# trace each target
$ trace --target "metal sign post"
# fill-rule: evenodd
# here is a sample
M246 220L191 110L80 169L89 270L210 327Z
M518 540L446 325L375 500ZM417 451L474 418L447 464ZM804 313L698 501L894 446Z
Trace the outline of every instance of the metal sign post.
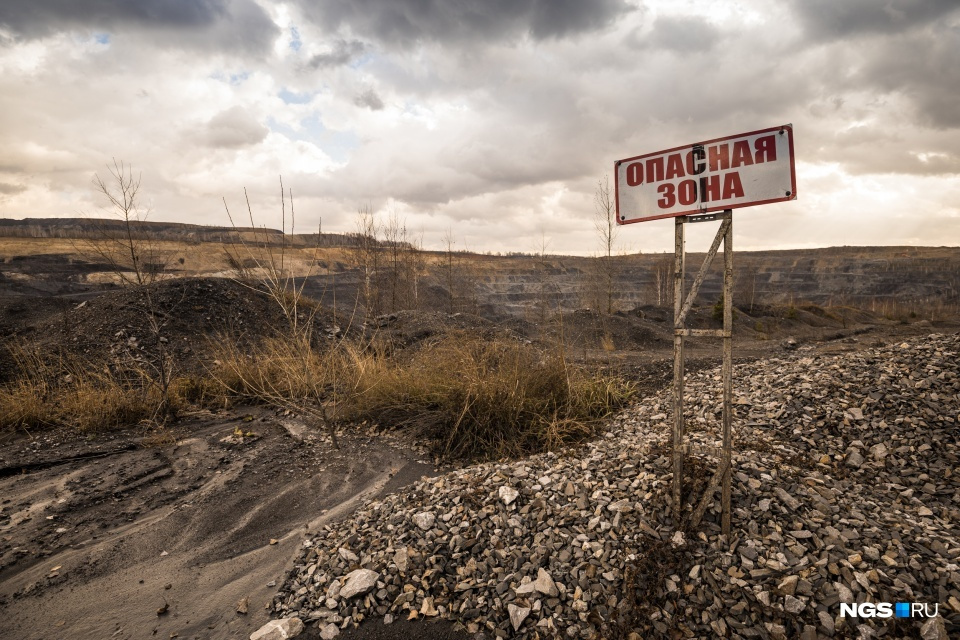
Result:
M720 458L720 464L691 518L692 526L698 525L718 486L722 481L722 534L727 535L730 531L732 435L732 321L733 275L732 210L727 210L721 213L696 216L675 217L674 324L674 367L673 482L672 489L675 519L679 523L683 504L682 487L684 455L688 453L715 455ZM685 421L683 413L684 385L684 341L687 336L708 337L719 337L723 339L722 382L723 386L722 441L721 448L685 443ZM724 246L723 301L723 330L687 329L685 325L686 318L722 241ZM712 244L686 296L683 291L685 264L684 224L713 221L718 219L722 221Z
M690 524L697 527L721 484L722 533L729 536L731 525L733 265L732 209L788 201L797 198L793 127L788 124L627 158L615 162L617 221L619 225L673 217L675 221L674 320L674 364L673 475L672 494L675 519L678 526L684 510L682 490L684 456L691 453L718 457L720 464L692 513ZM721 447L685 443L684 398L684 342L687 337L722 337L723 357L722 372L723 398ZM724 248L723 297L723 330L687 329L684 323L722 241ZM722 221L710 249L686 296L684 292L685 251L684 225L717 220Z

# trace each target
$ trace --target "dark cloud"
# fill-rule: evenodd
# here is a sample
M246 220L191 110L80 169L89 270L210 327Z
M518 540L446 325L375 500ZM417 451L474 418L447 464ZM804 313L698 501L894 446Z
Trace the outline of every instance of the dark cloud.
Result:
M893 93L903 95L917 110L918 121L921 125L939 129L960 128L960 111L957 107L957 90L960 84L960 27L937 26L906 34L888 41L886 46L871 53L870 57L852 76L853 81L864 87L883 93Z
M127 23L186 28L209 26L226 12L223 0L203 0L191 2L170 2L166 0L141 0L134 2L118 0L32 0L28 2L5 2L0 5L0 23L17 33L28 37L43 36L63 30L80 27L95 28L108 28Z
M374 111L382 110L384 107L384 103L377 93L371 88L355 97L354 102L357 106L368 108Z
M648 40L644 43L658 49L665 49L680 53L709 51L720 40L720 34L717 28L712 25L706 20L698 16L684 17L677 17L661 16L654 22L652 33Z
M214 116L208 123L206 129L206 139L208 144L215 147L236 148L257 144L263 141L269 132L268 128L256 121L243 107L235 106Z
M623 0L492 0L485 2L470 0L333 0L318 3L311 0L298 0L305 14L327 29L334 30L346 26L356 35L387 44L408 45L418 42L438 42L449 44L476 41L507 39L527 34L539 40L591 31L607 25L631 9Z
M310 60L308 64L314 68L326 68L346 65L356 58L363 54L366 48L362 42L355 40L348 41L344 40L339 40L334 45L332 49L328 52L314 55Z
M817 39L829 40L864 34L885 33L899 33L916 26L929 23L959 8L957 0L793 0L793 8L805 27L808 34Z
M21 185L9 184L0 182L0 194L12 195L24 192L28 188Z
M182 1L160 0L31 0L27 2L0 2L0 25L13 33L14 37L29 39L47 36L59 32L80 29L111 32L128 28L136 28L184 39L185 44L191 44L191 33L214 34L213 43L233 48L260 49L270 45L280 31L259 5L252 0L196 0Z

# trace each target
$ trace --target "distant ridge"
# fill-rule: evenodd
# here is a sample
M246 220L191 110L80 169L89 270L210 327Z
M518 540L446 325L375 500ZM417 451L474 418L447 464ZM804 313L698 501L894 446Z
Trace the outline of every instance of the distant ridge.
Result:
M323 247L352 246L356 244L356 236L352 234L284 234L278 229L243 227L231 227L169 222L138 221L131 224L135 238L191 243L208 242L235 243L254 242L274 245L285 242L293 246L319 246ZM93 239L125 232L125 222L117 219L87 218L28 218L20 220L10 219L0 219L0 237L86 239Z

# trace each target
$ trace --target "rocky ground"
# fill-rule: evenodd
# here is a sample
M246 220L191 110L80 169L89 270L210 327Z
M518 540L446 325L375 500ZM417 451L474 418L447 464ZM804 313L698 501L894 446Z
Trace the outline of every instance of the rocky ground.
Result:
M311 637L332 638L363 620L377 620L381 630L400 621L445 618L469 633L487 637L648 638L946 638L960 634L960 477L957 473L960 400L960 335L933 335L833 356L803 346L790 355L735 367L736 431L733 484L733 535L720 536L718 509L712 508L698 529L673 519L667 498L672 477L669 453L669 396L663 391L622 413L602 439L579 449L510 462L475 465L417 483L407 490L365 503L352 517L329 525L307 540L273 604L273 616L303 620ZM691 438L712 443L717 437L720 410L719 371L705 369L688 379L686 410ZM918 602L938 607L938 618L844 618L839 603ZM691 458L687 494L698 496L715 461Z

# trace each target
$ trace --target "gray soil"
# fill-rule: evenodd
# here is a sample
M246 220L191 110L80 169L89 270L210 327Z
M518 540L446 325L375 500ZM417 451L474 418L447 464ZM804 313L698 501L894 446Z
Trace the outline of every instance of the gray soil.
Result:
M251 421L249 415L206 415L180 425L183 439L167 444L129 432L92 443L64 433L46 433L37 441L22 436L0 448L0 629L1 638L244 638L268 620L267 607L304 538L334 519L346 517L360 500L399 488L435 470L412 451L373 434L345 434L338 452L319 434L300 441L282 426L283 418L266 411ZM256 435L228 440L237 428ZM247 614L237 613L238 603L247 602Z

